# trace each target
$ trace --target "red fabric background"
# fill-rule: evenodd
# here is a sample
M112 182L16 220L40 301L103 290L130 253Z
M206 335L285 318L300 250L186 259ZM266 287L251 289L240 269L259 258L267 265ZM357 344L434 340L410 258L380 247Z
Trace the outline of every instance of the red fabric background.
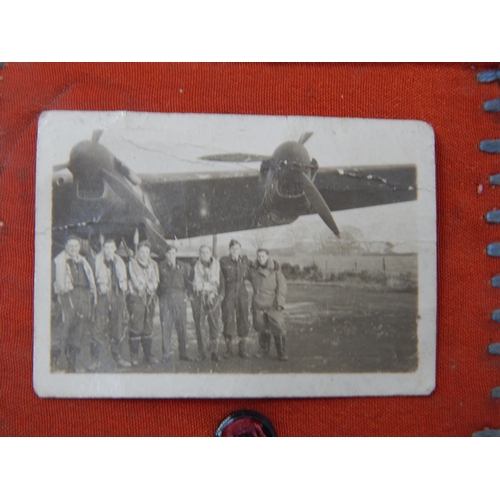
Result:
M500 261L486 257L485 248L490 241L500 240L500 229L486 224L482 218L487 211L500 206L498 192L487 184L489 175L500 172L500 156L486 155L476 148L481 139L500 137L500 115L483 112L482 101L500 96L499 84L478 84L475 79L477 71L499 65L441 64L9 64L0 70L0 203L1 315L0 350L0 434L10 436L94 436L115 435L168 436L175 435L212 436L220 421L230 412L246 408L264 413L273 423L279 436L428 435L468 435L485 427L500 428L500 400L493 400L488 392L500 382L500 358L487 354L487 344L500 341L499 327L490 320L491 311L500 305L500 293L489 285L490 276L500 272ZM409 119L423 120L432 124L436 133L438 232L438 330L436 391L428 397L244 400L101 400L39 399L32 388L35 152L38 114L52 109L264 114L280 114ZM483 194L478 194L478 185L484 184Z

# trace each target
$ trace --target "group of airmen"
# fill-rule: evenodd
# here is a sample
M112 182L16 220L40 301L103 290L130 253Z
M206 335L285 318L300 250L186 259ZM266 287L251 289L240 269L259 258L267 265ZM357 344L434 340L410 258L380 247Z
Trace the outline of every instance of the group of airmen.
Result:
M76 236L69 236L63 251L56 256L53 262L53 284L51 358L52 370L57 370L61 354L66 355L69 373L83 371L79 364L79 358L85 339L90 340L90 363L85 367L86 371L93 372L99 369L104 349L110 349L116 368L126 368L144 363L151 365L159 363L153 353L153 321L157 301L159 305L162 341L162 363L172 363L175 356L172 343L173 330L177 331L179 359L183 361L219 361L219 342L221 327L226 346L224 357L250 358L251 347L249 313L251 308L253 327L258 334L259 348L254 357L269 356L273 337L279 361L286 361L284 308L287 290L286 281L277 262L271 258L267 249L259 248L254 262L241 253L241 244L233 238L229 245L229 255L217 259L208 245L202 245L199 250L199 257L193 267L177 258L177 249L173 246L167 246L164 259L158 263L151 256L151 247L148 241L139 242L135 256L130 256L127 265L118 254L115 239L104 239L101 252L90 260L81 255L81 240ZM198 350L198 355L194 358L188 354L187 331L187 309L188 299L191 304ZM130 362L122 357L122 343L128 337ZM251 307L246 286L248 280L253 290ZM204 324L208 324L208 339L206 339Z

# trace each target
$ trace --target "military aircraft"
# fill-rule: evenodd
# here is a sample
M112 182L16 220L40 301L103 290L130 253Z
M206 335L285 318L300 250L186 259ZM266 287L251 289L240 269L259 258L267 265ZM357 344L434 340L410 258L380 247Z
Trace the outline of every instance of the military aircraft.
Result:
M340 234L331 212L348 209L416 200L416 165L385 165L369 167L321 168L303 145L313 134L307 131L296 141L287 141L278 146L272 155L235 153L205 156L198 159L214 162L219 161L236 163L261 162L260 170L235 170L215 173L199 173L136 175L104 146L99 141L102 131L95 131L91 139L77 143L72 149L67 164L53 166L53 251L59 251L69 233L74 233L91 242L106 235L132 248L137 238L148 239L157 254L162 254L166 246L166 241L288 224L303 215L318 214L336 236ZM61 175L66 168L72 175Z

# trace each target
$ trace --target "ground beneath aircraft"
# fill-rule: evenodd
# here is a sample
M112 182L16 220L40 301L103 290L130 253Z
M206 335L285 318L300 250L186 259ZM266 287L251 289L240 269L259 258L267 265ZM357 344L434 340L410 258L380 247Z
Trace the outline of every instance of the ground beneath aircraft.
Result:
M260 359L222 358L226 348L222 337L219 346L220 362L186 362L176 359L169 365L162 364L152 365L142 364L136 368L116 369L107 354L101 361L100 372L149 373L173 372L180 373L285 373L296 372L323 373L407 372L416 370L418 365L416 328L417 308L417 292L384 292L351 287L340 287L325 283L289 282L286 312L288 362L279 361L273 344L268 358ZM198 354L191 312L188 308L188 354L194 357ZM159 319L156 315L154 354L161 360L161 335ZM250 334L252 354L258 351L257 333L252 330ZM89 363L88 350L85 346L79 360L82 367ZM125 340L122 350L124 359L129 359L128 344ZM176 336L174 332L174 348L178 359Z

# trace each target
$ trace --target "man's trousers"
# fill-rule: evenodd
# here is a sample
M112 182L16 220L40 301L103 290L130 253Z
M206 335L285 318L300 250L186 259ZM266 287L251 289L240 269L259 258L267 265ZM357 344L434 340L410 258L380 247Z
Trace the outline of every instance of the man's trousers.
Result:
M201 323L206 316L209 332L209 339L210 339L208 348L209 352L216 355L218 348L218 341L220 333L220 324L221 310L220 301L218 297L215 299L213 304L209 304L209 303L202 294L193 297L192 302L193 317L194 321L199 353L201 358L205 358L205 350Z
M163 356L165 360L173 353L172 346L172 333L175 326L177 333L180 358L187 358L187 300L185 292L175 292L173 293L166 293L160 296L159 302L162 331L162 340Z
M99 295L95 317L95 326L91 340L91 356L94 361L98 360L103 347L109 340L111 352L114 360L117 361L121 358L120 347L125 334L124 316L125 308L125 301L124 296L111 293Z

